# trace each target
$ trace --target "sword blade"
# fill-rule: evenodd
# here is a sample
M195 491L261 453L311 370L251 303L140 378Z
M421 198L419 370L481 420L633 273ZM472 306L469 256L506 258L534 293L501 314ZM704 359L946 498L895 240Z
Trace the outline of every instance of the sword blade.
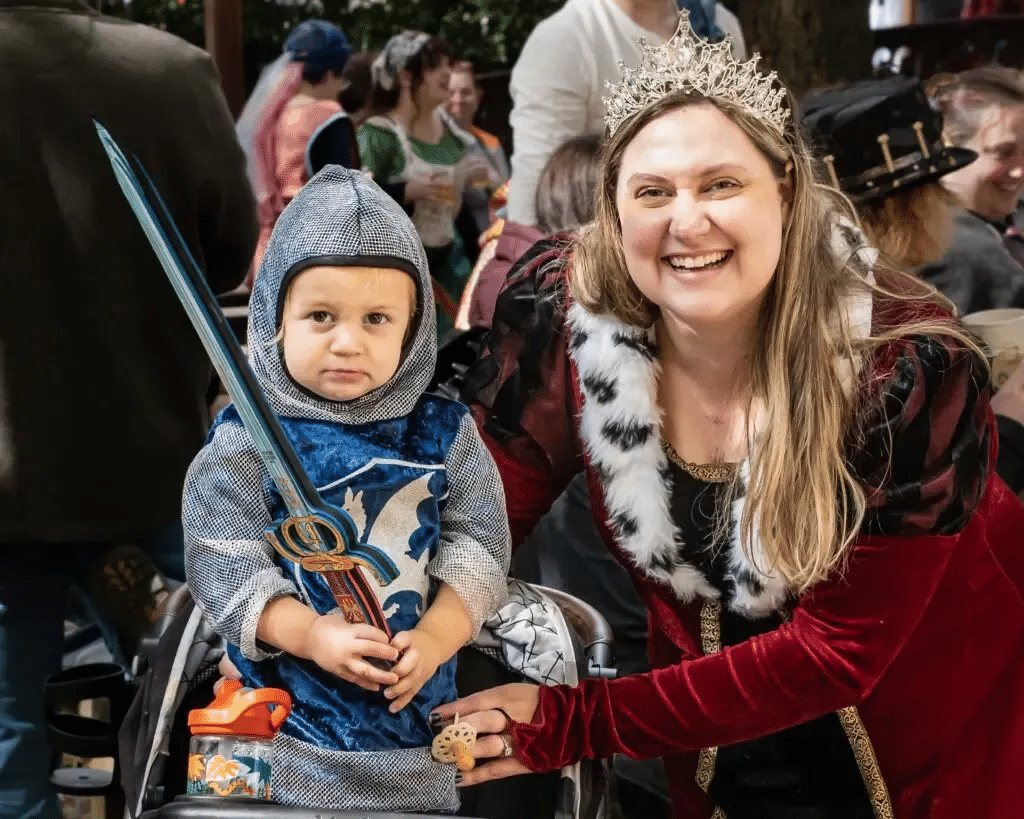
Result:
M323 554L325 567L348 554L374 568L379 584L388 585L399 574L396 566L383 551L358 542L358 532L352 518L344 510L325 503L309 479L249 365L225 317L154 183L136 158L135 168L100 122L93 121L119 185L207 351L289 512L288 520L268 528L268 541L287 559L301 561L306 556ZM390 636L386 617L359 565L348 570L333 572L348 590L344 598L361 611L362 621L372 623ZM293 530L296 537L286 536Z
M117 181L188 315L277 488L291 516L296 517L311 516L320 504L319 495L308 479L255 378L227 321L198 266L170 218L162 199L143 169L138 166L149 188L134 171L130 162L104 127L96 121L95 127L113 168ZM161 221L168 223L166 231Z

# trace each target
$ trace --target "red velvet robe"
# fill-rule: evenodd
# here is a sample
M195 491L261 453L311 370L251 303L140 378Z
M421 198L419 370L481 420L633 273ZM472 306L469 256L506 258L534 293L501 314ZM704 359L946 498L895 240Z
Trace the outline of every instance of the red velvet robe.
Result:
M869 498L871 524L854 543L845 572L788 602L793 617L777 630L706 656L701 642L702 597L685 600L667 583L650 577L623 548L622 531L602 525L605 541L633 576L649 608L652 672L615 680L585 680L578 688L544 687L534 719L511 730L518 757L533 770L552 770L582 758L606 758L616 753L666 759L676 817L710 817L714 809L705 793L709 774L696 781L701 749L754 739L841 709L876 815L908 819L1001 819L1024 815L1024 507L994 473L995 436L988 398L972 356L950 344L921 339L881 347L862 382L892 398L880 423L894 432L892 474ZM503 478L514 544L522 540L578 468L587 467L596 521L607 521L605 480L594 467L594 443L578 425L593 390L581 387L578 364L570 357L563 273L557 248L513 273L498 306L490 359L470 380L467 397ZM873 329L888 326L904 306L875 302Z

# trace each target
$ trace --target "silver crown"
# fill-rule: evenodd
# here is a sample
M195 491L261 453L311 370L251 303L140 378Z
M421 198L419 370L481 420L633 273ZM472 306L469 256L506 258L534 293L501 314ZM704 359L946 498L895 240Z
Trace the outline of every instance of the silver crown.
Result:
M611 134L632 116L670 93L689 89L702 97L728 102L769 123L782 132L790 115L784 104L785 90L779 85L776 71L766 75L757 71L758 53L745 63L734 60L731 51L731 37L714 44L697 37L689 23L688 12L683 11L675 34L661 46L653 46L643 39L639 40L642 56L638 67L630 70L620 61L623 79L620 83L605 83L611 95L605 98L605 120Z

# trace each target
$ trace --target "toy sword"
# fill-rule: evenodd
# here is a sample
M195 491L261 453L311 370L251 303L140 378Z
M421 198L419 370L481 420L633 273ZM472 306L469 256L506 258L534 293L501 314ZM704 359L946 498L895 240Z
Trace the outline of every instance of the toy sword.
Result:
M308 570L323 573L344 616L351 622L367 622L392 637L382 608L362 568L367 569L383 587L397 578L398 568L381 549L358 542L358 532L352 519L344 510L325 503L309 479L255 377L214 296L149 175L135 156L130 162L104 127L93 121L122 190L205 347L287 508L288 518L265 529L266 539L279 554Z

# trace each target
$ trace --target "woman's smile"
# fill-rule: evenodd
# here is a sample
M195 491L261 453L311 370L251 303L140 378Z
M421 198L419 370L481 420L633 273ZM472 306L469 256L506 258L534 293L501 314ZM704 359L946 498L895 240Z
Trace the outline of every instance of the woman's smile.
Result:
M673 254L662 258L675 270L681 273L697 273L715 270L724 266L734 254L732 250L709 251L698 255Z

